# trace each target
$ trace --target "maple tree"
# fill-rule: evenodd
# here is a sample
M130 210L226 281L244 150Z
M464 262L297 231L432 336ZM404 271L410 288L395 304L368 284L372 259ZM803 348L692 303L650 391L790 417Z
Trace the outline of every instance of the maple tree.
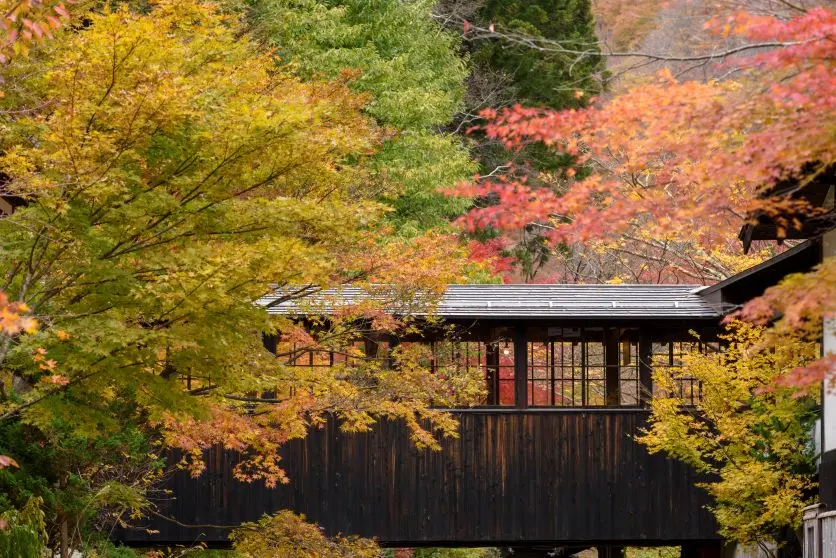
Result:
M461 222L468 231L488 226L510 232L533 226L553 245L594 244L637 257L668 279L713 282L751 264L755 259L740 258L733 240L747 216L757 211L772 215L800 210L798 201L757 195L783 179L798 179L803 183L826 171L833 161L832 127L833 109L832 41L833 13L825 8L816 8L789 20L741 13L709 24L719 34L737 34L755 44L772 45L774 49L727 61L727 66L738 70L737 80L681 83L668 74L585 109L556 111L517 107L485 112L484 133L512 148L539 142L575 158L583 176L569 168L553 189L534 188L512 173L456 189L460 194L495 198L500 202L473 210ZM778 224L787 228L795 225L789 218Z
M477 378L434 378L403 353L397 362L406 373L398 375L362 353L350 366L310 372L268 352L260 340L263 333L296 339L300 330L291 319L272 317L255 301L278 287L300 301L323 288L351 283L376 294L373 299L323 323L294 350L309 351L325 346L351 352L370 327L392 331L413 328L409 311L396 320L384 310L392 306L425 309L447 284L462 278L462 258L453 236L432 234L406 240L393 238L368 167L351 163L373 156L385 135L364 112L369 97L355 94L343 80L298 79L246 34L235 10L222 11L207 2L162 0L139 8L90 5L81 29L62 28L53 39L3 67L3 79L16 84L0 102L8 117L0 143L4 192L26 199L26 204L0 221L3 289L15 304L26 304L41 327L25 335L4 335L0 358L0 448L21 463L21 471L0 471L7 494L0 506L21 508L29 495L43 496L50 544L64 556L90 540L79 540L85 525L101 531L154 510L148 493L158 476L161 447L180 447L193 474L202 471L202 450L216 443L243 454L235 475L242 480L264 479L268 486L287 481L279 462L278 447L335 413L347 430L365 430L379 417L407 420L417 445L435 447L437 435L453 435L455 420L430 406L439 391L466 401L477 392L464 388Z
M663 452L710 476L702 484L714 498L713 510L723 537L748 545L758 545L771 555L769 543L791 543L790 532L799 526L802 508L814 500L815 451L809 433L817 417L815 392L804 398L793 387L776 387L775 382L794 369L816 359L820 349L818 344L797 336L786 338L780 346L770 347L764 343L765 328L737 321L732 323L722 338L725 348L719 353L694 353L684 356L681 368L655 367L653 375L657 396L652 399L650 424L639 440L653 452ZM678 394L677 379L681 376L698 378L702 397L693 406Z
M28 309L25 304L19 303L9 303L8 296L4 293L0 292L0 331L3 335L3 343L10 343L14 337L22 332L28 332L33 333L37 328L37 323L35 319L25 314ZM0 455L0 469L4 469L8 467L19 467L18 463L12 458L6 455ZM0 394L6 387L0 383ZM4 524L0 524L1 530Z
M69 19L69 14L62 3L49 6L38 0L26 0L0 3L0 11L3 15L0 21L0 29L2 33L0 40L0 64L6 63L15 56L28 54L28 43L41 40L45 37L52 38L52 31L60 27L63 19ZM0 292L0 330L4 335L3 342L7 343L16 335L23 331L33 332L38 324L34 319L24 314L28 308L23 303L10 303L7 294ZM7 456L0 454L0 470L9 467L18 467L17 461ZM4 386L0 385L0 391Z
M836 258L828 257L810 272L788 275L777 285L766 290L763 295L745 304L735 316L754 323L769 326L765 345L778 347L787 338L797 336L809 340L821 339L823 323L836 317ZM804 366L799 366L780 379L781 384L793 386L804 391L811 390L815 392L824 380L828 380L826 385L832 390L832 373L836 368L836 355L831 352Z

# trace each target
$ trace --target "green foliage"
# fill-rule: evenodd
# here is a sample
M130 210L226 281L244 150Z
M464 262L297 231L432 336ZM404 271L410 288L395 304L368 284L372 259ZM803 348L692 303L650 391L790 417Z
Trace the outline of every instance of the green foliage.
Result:
M0 556L22 558L42 558L47 540L46 529L43 512L40 507L42 502L38 497L31 497L19 510L11 509L0 514Z
M86 546L82 551L82 555L86 558L136 558L143 557L148 558L149 555L142 553L132 548L114 544L108 540L104 539L93 542Z
M404 134L396 141L386 142L379 153L371 162L374 175L385 188L386 192L381 198L394 208L389 218L402 234L415 235L422 231L447 225L451 220L465 212L472 205L469 199L446 196L437 190L471 175L475 169L467 151L460 141L451 136L426 132Z
M604 68L602 57L591 55L577 61L577 56L542 52L528 47L510 44L502 39L498 39L479 48L474 54L476 61L510 76L514 101L527 105L539 105L558 109L582 106L585 99L574 96L576 91L582 91L587 95L600 93L600 73ZM544 0L524 1L488 0L478 16L484 21L493 23L503 29L531 36L558 40L568 48L584 51L598 51L590 0Z
M499 549L493 548L416 548L414 554L414 558L499 558L500 554Z
M466 64L456 53L458 43L454 35L441 30L431 17L432 3L425 0L405 2L394 0L254 0L254 18L275 48L280 59L297 67L304 77L324 76L333 79L350 70L357 73L350 85L356 90L370 94L373 99L365 109L378 120L403 130L414 130L446 125L460 105L463 97L463 82L467 75Z
M146 491L158 480L163 463L139 427L132 420L129 414L111 408L115 420L125 421L120 431L106 432L91 438L79 435L68 425L56 420L46 434L31 426L18 422L0 422L0 447L5 452L15 455L21 464L19 469L0 471L0 509L23 509L30 501L37 500L48 522L52 543L57 542L56 521L59 516L65 518L72 528L86 532L95 525L110 526L129 520L148 508Z
M681 547L625 547L625 558L679 558L681 555Z
M444 225L467 208L467 202L442 195L438 191L472 175L476 169L459 137L438 130L448 125L462 105L468 69L465 60L457 54L459 44L455 35L442 29L431 17L432 2L391 0L254 0L253 18L259 31L276 49L277 56L306 79L317 77L346 79L350 88L370 96L365 111L392 131L380 150L367 163L381 198L393 207L391 221L402 234L410 235Z

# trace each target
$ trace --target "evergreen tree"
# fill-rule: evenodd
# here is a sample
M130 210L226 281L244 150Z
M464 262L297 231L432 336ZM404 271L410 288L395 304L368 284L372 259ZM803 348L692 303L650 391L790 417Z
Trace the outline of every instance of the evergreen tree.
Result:
M470 177L477 169L460 137L443 131L462 107L465 92L464 84L469 72L465 58L459 55L459 41L455 34L443 28L431 18L431 1L371 0L254 0L253 17L257 29L275 48L279 60L292 67L306 80L317 77L345 79L351 89L369 95L365 111L390 131L379 152L362 163L371 170L371 178L379 190L379 198L395 208L390 218L401 233L410 235L445 224L468 208L469 201L440 194L438 190Z
M600 56L589 56L577 61L577 56L543 52L524 46L511 44L501 38L482 45L475 51L474 58L480 63L509 77L510 98L523 105L543 106L559 109L582 106L587 95L600 93L600 75L605 66ZM500 29L531 36L558 40L563 44L581 50L597 51L597 42L590 0L544 0L524 1L488 0L478 16L485 22L492 23ZM583 91L586 97L577 97L576 91Z

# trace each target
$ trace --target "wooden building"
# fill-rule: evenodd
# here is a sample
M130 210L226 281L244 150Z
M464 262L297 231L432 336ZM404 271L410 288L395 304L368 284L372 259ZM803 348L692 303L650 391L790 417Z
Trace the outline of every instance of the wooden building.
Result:
M343 434L333 421L283 448L283 463L292 483L271 490L259 483L245 484L232 479L236 455L217 449L207 453L207 469L198 480L180 472L169 480L173 498L159 510L174 522L155 518L142 528L122 533L119 538L127 543L225 542L227 528L281 509L293 509L322 526L326 532L371 536L388 546L555 546L570 547L685 544L688 548L720 548L707 492L697 486L698 476L684 464L648 452L634 438L649 418L648 404L654 393L650 364L675 368L694 346L710 346L723 312L722 303L703 295L704 288L681 285L458 285L449 287L436 311L455 332L442 338L430 331L419 341L431 344L434 365L451 362L476 367L483 374L487 395L481 407L449 410L459 418L459 438L443 440L441 452L415 450L403 424L383 421L367 434ZM270 312L303 317L298 307L277 295L260 301ZM314 353L294 361L298 366L330 366L340 355ZM700 396L700 384L692 378L679 377L680 395L695 402ZM401 340L379 337L366 349L376 353ZM347 288L337 294L349 304L361 294Z

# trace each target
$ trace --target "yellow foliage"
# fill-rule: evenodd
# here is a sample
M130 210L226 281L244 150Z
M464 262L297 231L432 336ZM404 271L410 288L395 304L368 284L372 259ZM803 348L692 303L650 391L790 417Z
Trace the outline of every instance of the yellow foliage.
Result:
M277 448L289 439L301 436L328 411L342 417L347 429L363 430L378 416L406 419L419 446L434 446L432 433L453 431L450 415L431 409L436 390L448 388L424 368L397 377L373 360L358 359L356 366L310 369L287 366L264 349L260 333L286 333L293 325L272 318L256 301L276 287L354 285L376 290L375 283L398 283L384 299L333 319L310 339L315 351L321 338L345 352L362 336L365 322L389 331L404 326L383 309L393 301L408 309L418 296L436 298L443 284L460 278L458 253L452 238L437 234L389 243L380 223L386 208L375 200L380 192L357 163L377 148L382 133L362 112L367 101L340 82L300 81L248 36L237 20L207 1L159 0L139 9L107 3L90 10L82 28L63 28L53 39L2 67L4 83L14 83L0 103L6 115L0 136L0 169L8 178L3 190L27 199L27 204L0 222L0 273L7 279L9 300L28 300L43 327L0 356L0 364L13 358L33 388L19 399L0 394L0 414L18 416L47 435L56 418L74 432L104 436L119 427L102 406L127 397L139 420L195 460L192 472L199 472L201 450L217 443L244 453L236 473L243 480L264 479L268 485L287 481L278 464ZM268 392L295 395L279 403L253 395ZM70 398L48 396L70 391Z
M653 375L658 396L653 400L651 424L639 439L652 452L663 452L694 467L707 476L703 485L715 499L713 509L724 537L746 544L775 540L782 528L798 526L801 509L810 502L814 486L812 478L815 468L810 430L816 417L816 399L775 383L794 369L817 358L819 349L817 344L787 337L780 346L764 346L764 329L736 321L722 338L724 346L723 352L695 353L686 356L681 370L657 367ZM689 407L677 394L677 378L681 375L695 378L700 382L702 398L695 407Z
M341 537L329 538L325 536L319 526L306 522L304 517L285 510L271 516L265 516L257 522L244 524L233 532L231 536L234 550L246 558L379 558L382 554L381 550L373 540L352 537Z

